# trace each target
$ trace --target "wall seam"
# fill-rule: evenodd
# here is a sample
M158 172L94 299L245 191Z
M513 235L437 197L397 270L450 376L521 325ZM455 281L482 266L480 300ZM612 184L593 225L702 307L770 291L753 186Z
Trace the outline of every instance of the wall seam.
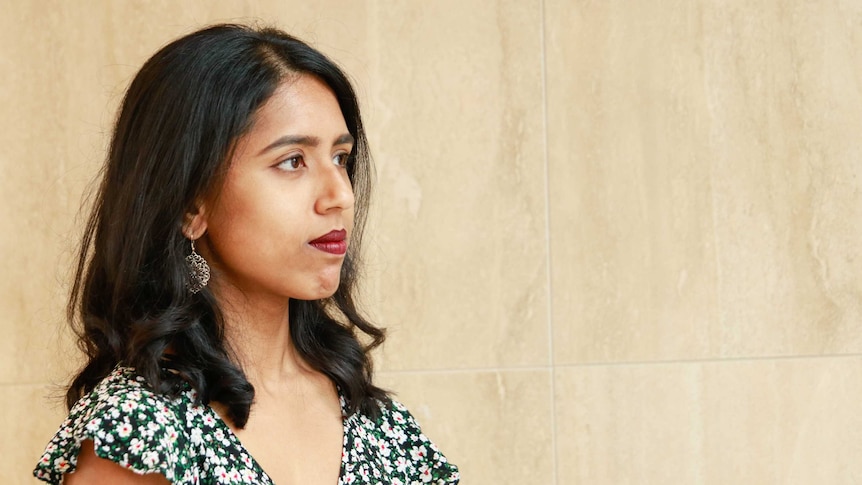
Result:
M546 29L545 0L539 0L540 51L542 86L542 124L544 168L545 222L547 310L548 341L549 357L548 356L550 387L550 411L552 474L552 483L558 484L558 470L556 410L555 361L553 330L554 315L553 310L553 294L552 265L551 222L550 171L549 152L547 83L548 83L546 55Z
M535 366L516 366L494 367L476 367L454 368L430 369L408 369L385 371L387 370L375 371L375 375L393 375L416 374L449 374L472 373L492 373L515 372L548 372L553 366L543 365L537 365Z
M553 365L536 365L483 367L446 368L430 369L411 369L381 370L375 371L375 375L436 374L523 372L543 372L561 369L569 369L599 367L621 367L644 366L716 364L731 363L750 363L768 361L797 361L862 358L862 353L852 352L848 353L824 354L802 354L780 355L748 356L701 359L685 359L622 361L601 361L559 364ZM29 384L12 382L6 383L0 382L0 385L6 385Z
M614 367L637 366L664 365L720 364L725 363L749 363L767 361L793 361L822 360L848 358L862 358L862 353L854 352L847 353L823 354L795 354L781 355L777 354L698 359L682 359L627 361L604 361L573 363L560 365L555 367L567 368L588 367Z

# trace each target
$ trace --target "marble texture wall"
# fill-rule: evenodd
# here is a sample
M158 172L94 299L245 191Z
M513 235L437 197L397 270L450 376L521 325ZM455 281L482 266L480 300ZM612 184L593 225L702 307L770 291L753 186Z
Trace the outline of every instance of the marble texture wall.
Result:
M28 472L64 414L57 395L79 360L62 320L70 263L82 222L79 208L101 161L114 110L130 77L147 57L165 42L208 22L262 19L303 37L340 62L356 80L377 165L378 187L371 223L365 302L375 319L390 329L390 339L377 356L379 380L406 403L471 484L766 483L860 483L862 472L862 256L862 3L848 0L688 1L487 0L241 1L120 1L0 0L0 275L0 477L3 483L34 483Z

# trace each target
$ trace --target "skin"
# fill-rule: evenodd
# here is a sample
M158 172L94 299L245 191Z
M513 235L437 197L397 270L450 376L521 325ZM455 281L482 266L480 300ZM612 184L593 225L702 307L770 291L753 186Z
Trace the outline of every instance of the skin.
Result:
M297 353L289 337L289 299L318 300L332 295L338 287L343 256L326 253L308 243L333 230L346 229L348 242L353 226L354 195L345 167L353 143L332 90L316 78L302 74L284 82L258 112L251 130L239 139L221 190L200 202L194 213L187 214L183 230L212 268L210 287L224 311L227 340L257 393L247 426L240 430L227 419L223 407L216 403L212 405L274 482L280 484L337 484L340 468L343 432L342 418L336 389L330 380L310 367ZM76 471L66 476L65 484L168 484L162 475L136 475L112 462L97 457L85 441Z

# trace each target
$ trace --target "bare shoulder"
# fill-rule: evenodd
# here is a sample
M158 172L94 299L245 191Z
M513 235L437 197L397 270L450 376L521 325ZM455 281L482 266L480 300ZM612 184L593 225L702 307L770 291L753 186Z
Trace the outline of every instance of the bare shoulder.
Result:
M169 485L168 481L162 474L155 474L139 475L127 469L112 461L98 457L95 453L93 441L87 440L82 442L76 469L73 473L65 474L63 485Z

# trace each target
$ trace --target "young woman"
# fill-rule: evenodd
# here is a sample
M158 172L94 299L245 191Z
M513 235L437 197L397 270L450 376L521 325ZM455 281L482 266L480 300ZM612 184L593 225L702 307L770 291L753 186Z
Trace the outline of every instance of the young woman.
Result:
M69 306L69 319L79 323L80 343L89 360L70 385L66 398L71 411L33 472L47 483L85 484L215 484L458 483L458 470L428 441L406 409L373 384L369 350L382 342L385 334L362 317L354 301L362 232L370 189L370 160L354 90L338 67L318 51L280 31L222 24L196 32L167 45L147 61L128 89L116 124L101 187L86 229Z

